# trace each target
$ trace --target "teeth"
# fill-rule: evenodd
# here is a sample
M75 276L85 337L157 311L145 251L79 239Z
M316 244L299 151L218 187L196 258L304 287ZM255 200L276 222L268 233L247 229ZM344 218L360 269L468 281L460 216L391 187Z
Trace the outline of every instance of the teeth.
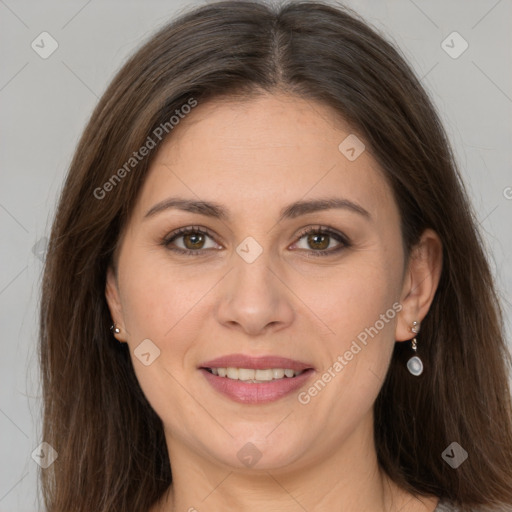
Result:
M231 379L238 379L238 369L236 368L228 367L227 370L227 377Z
M291 369L283 369L279 368L271 369L253 369L228 367L229 368L212 368L210 369L213 374L222 377L226 377L233 380L239 380L251 383L267 382L285 378L291 378L295 376L300 375L303 371L295 371Z
M255 380L264 381L269 381L273 380L273 370L271 369L257 369L255 372Z
M238 379L244 381L252 380L255 379L255 374L258 372L253 369L245 369L241 368L237 370L234 370L238 372ZM228 375L229 378L234 378L229 375L228 373Z
M284 377L285 375L285 370L281 369L274 369L272 370L273 374L273 378L276 379L280 379Z

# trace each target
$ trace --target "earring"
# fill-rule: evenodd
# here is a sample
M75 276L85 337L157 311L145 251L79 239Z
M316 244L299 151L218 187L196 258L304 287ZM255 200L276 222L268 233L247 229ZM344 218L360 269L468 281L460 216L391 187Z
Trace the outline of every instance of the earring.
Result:
M423 371L423 363L421 359L416 355L409 359L407 363L407 367L409 371L412 375L417 376L421 375ZM414 334L418 334L420 327L418 321L413 321L413 325L411 330ZM417 352L417 341L416 337L414 337L411 344L411 347L415 354Z
M114 334L119 334L121 332L120 330L115 323L113 324L112 324L110 328L111 332L116 333Z

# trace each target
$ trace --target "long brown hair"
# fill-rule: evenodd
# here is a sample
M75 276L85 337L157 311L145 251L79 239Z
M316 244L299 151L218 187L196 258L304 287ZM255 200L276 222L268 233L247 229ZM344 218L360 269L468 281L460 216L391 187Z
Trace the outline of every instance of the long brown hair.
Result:
M404 370L404 343L396 343L391 365L375 406L375 437L379 464L396 483L414 494L438 496L452 500L467 510L478 504L512 504L512 409L508 378L510 359L502 328L502 314L478 226L438 114L419 82L398 51L349 9L316 1L299 1L275 7L252 1L224 1L193 8L159 31L121 68L97 105L78 145L58 204L45 265L41 302L40 356L44 404L43 438L59 453L55 463L40 472L44 500L48 512L80 512L147 511L165 492L173 480L161 420L152 409L137 383L126 344L118 344L109 331L111 320L104 293L107 268L157 148L118 179L112 179L131 157L166 122L170 138L169 118L192 98L199 104L213 98L231 97L249 98L261 92L283 91L331 106L360 134L391 185L400 213L403 242L407 255L427 226L438 232L443 244L443 267L439 285L419 338L425 370L419 379ZM467 460L455 470L442 459L441 454L455 440L470 454Z

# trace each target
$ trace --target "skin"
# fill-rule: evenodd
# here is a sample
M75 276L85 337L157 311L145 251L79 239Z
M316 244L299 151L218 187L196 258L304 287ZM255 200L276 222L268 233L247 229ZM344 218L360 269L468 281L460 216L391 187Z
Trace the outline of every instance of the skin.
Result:
M226 510L261 511L434 511L437 497L416 497L395 486L378 467L373 439L373 406L386 374L395 341L411 340L411 322L424 320L433 298L441 274L441 243L435 231L426 230L407 263L403 253L398 210L391 191L369 150L350 162L337 147L353 130L328 107L281 93L261 95L249 100L214 101L197 106L160 147L116 251L116 268L107 272L106 296L112 316L121 331L115 337L129 345L137 378L148 400L163 422L173 473L173 485L152 511L211 511ZM308 362L316 372L300 392L312 385L348 349L359 333L373 324L397 302L403 307L308 404L299 403L296 392L273 403L250 405L233 402L213 389L198 369L201 363L226 354L277 355ZM277 222L280 209L296 200L337 196L356 202L370 213L371 220L348 209L328 209ZM171 208L144 219L149 208L171 196L221 203L231 213L228 221ZM320 246L300 234L301 228L326 226L347 236L351 245L332 255L314 257ZM179 255L161 243L175 229L190 226L207 227L213 234L202 239L176 238L173 247L203 250L203 255ZM160 349L160 356L146 367L133 353L143 339L149 339ZM250 264L236 253L236 248L247 236L253 237L264 251ZM249 441L262 453L259 461L248 469L236 454ZM331 236L321 248L333 249L344 245Z

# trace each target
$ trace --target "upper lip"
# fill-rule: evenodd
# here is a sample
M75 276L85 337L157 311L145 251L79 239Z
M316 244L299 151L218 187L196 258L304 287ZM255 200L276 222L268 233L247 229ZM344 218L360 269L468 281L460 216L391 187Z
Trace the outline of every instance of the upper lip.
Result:
M313 369L312 365L299 361L284 357L272 356L269 355L265 356L253 357L242 354L231 354L201 363L200 368L226 368L231 367L235 368L258 369L273 369L277 368L286 369L290 369L296 371L302 371L308 369Z

